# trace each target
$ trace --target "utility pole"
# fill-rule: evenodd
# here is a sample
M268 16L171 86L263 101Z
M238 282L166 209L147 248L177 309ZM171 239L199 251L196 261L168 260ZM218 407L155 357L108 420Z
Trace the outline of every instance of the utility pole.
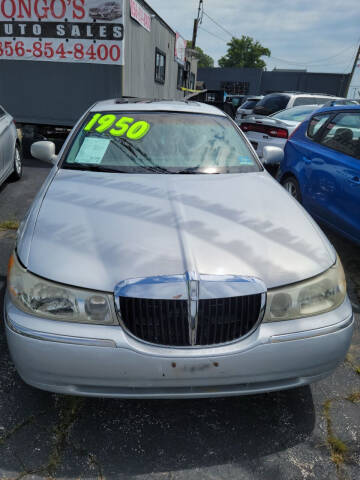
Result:
M354 61L351 73L350 72L350 77L346 88L344 97L347 98L348 93L356 67L357 67L357 63L359 59L360 53L360 43L354 60Z
M203 11L203 0L199 0L198 15L196 19L194 21L193 35L192 42L192 49L195 49L197 36L198 29L199 23L200 25L202 21Z

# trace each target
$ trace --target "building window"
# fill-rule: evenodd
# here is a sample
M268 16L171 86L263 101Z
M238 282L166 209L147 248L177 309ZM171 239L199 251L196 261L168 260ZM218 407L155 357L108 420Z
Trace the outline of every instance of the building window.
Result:
M179 65L178 64L178 69L177 84L177 88L180 89L184 86L184 70L183 66Z
M155 81L159 83L164 84L165 82L166 62L166 55L161 51L157 48L156 47L155 58Z

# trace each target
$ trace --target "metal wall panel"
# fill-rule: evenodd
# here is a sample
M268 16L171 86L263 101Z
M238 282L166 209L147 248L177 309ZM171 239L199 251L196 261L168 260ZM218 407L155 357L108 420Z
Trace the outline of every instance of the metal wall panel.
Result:
M221 90L221 82L228 81L249 81L250 85L249 94L254 95L265 94L269 92L282 91L290 91L319 92L343 97L348 80L349 75L328 73L318 73L295 71L262 71L261 69L245 68L203 68L198 70L198 80L204 81L207 89L214 90Z
M285 90L292 91L292 90L313 93L324 93L341 97L344 96L346 86L348 81L349 75L345 74L325 73L303 72L270 71L262 73L261 93L265 93L273 91L281 91Z
M98 100L109 98L115 98L121 96L122 84L122 67L109 65L43 62L2 60L0 64L0 102L13 116L17 122L38 124L71 126L88 107Z
M250 68L200 68L198 71L198 81L205 81L205 88L211 90L222 90L221 83L224 82L236 82L240 81L245 82L249 82L249 95L257 95L260 89L262 72L260 69Z
M124 5L125 47L125 59L123 93L124 96L136 96L148 98L184 99L184 93L177 89L177 79L178 65L174 58L176 36L168 27L155 16L153 16L151 24L151 32L149 32L136 21L130 17L129 3L127 0ZM155 51L156 47L166 54L166 71L165 84L156 83L154 79L155 69Z

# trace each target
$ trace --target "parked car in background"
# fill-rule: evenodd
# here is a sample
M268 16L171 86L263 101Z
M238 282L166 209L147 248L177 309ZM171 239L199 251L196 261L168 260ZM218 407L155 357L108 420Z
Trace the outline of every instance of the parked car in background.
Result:
M4 108L0 106L0 185L9 177L15 180L21 179L22 171L21 146L19 141L15 124L13 117L8 113L6 112Z
M339 97L323 94L317 94L293 92L285 92L281 93L272 93L265 96L254 108L253 113L256 115L268 116L281 110L303 105L323 105L331 100L338 100Z
M245 96L246 95L226 94L225 92L224 97L224 104L222 109L232 118L235 118L236 112L239 106L244 102Z
M113 20L122 16L122 12L121 3L114 1L109 1L111 2L106 2L99 6L95 7L89 9L89 16L95 19L104 20L109 20L107 21Z
M252 114L254 108L257 104L263 97L264 96L250 96L246 98L246 99L239 107L236 112L235 121L235 122L239 124L240 120Z
M319 109L319 105L305 105L283 110L267 117L263 117L249 116L241 123L240 127L247 136L260 158L263 156L263 148L266 146L276 146L283 149L288 138L301 122L305 120L313 112Z
M76 395L133 398L193 398L250 394L297 387L319 380L330 374L343 359L351 343L354 321L341 262L330 243L310 217L264 169L246 138L226 114L217 108L195 102L156 101L120 103L116 99L96 103L82 118L69 136L61 152L56 157L54 144L46 141L32 145L32 156L53 163L53 168L18 232L17 244L9 263L7 291L5 301L5 327L12 358L21 377L31 385L49 391ZM268 146L267 162L283 156L283 151Z
M332 100L328 102L325 103L324 106L329 106L348 105L356 105L360 104L360 99L342 99L338 100Z
M347 106L326 107L316 112L296 130L288 141L285 148L285 156L280 166L278 178L282 184L311 214L315 219L325 224L354 241L360 243L360 105Z

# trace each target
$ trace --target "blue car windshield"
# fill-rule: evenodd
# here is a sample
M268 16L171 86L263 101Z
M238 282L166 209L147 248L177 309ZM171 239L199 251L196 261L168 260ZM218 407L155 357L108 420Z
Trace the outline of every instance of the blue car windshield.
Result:
M262 171L262 167L255 158L240 133L228 118L218 115L210 115L190 113L148 112L91 112L80 127L62 164L63 168L98 170L128 173L242 173Z

